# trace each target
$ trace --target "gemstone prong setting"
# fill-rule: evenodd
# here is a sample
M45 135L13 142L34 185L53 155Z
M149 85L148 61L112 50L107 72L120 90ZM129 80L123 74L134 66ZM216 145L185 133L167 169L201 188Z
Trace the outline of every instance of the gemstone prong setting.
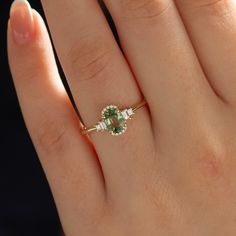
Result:
M146 105L146 101L144 99L143 101L136 105L136 106L120 110L117 106L113 105L106 106L102 111L101 114L101 120L98 122L93 126L89 128L84 127L83 131L82 129L82 135L87 134L95 131L100 132L106 131L110 133L113 136L119 136L123 134L127 131L127 121L131 119L135 114L137 110Z

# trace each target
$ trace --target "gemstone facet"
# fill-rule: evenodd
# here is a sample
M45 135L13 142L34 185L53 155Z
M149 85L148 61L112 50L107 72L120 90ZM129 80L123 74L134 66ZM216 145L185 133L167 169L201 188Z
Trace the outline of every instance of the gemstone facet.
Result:
M127 129L126 120L123 115L121 111L118 108L118 107L111 105L112 106L108 106L102 110L102 121L106 126L106 130L107 130L113 135L119 135L123 134L126 130Z

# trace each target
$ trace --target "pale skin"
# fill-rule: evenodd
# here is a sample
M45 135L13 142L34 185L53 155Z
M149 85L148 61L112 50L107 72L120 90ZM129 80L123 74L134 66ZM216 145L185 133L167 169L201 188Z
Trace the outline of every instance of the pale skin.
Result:
M229 0L104 0L115 22L124 54L119 48L96 0L42 0L43 5L55 47L76 104L85 125L89 126L99 121L101 110L107 105L113 104L125 108L137 103L144 97L149 105L136 112L135 118L128 122L128 132L116 138L107 133L93 133L88 136L81 136L81 123L60 80L47 30L40 16L24 0L14 4L11 10L8 34L9 61L16 89L26 124L51 187L66 236L122 236L134 235L163 236L232 236L236 235L236 45L236 1Z

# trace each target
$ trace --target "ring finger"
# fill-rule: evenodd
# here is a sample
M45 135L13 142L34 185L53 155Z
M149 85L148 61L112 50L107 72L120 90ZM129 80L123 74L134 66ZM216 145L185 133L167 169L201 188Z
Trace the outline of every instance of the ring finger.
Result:
M114 104L121 108L125 108L137 103L143 98L129 68L116 42L97 1L77 0L70 1L58 0L51 1L43 0L43 4L57 51L59 57L66 75L75 101L78 107L81 116L87 126L89 126L97 122L100 117L100 112L105 106ZM137 176L142 176L140 171L145 170L145 165L151 164L144 155L152 151L152 131L147 110L144 108L134 117L135 121L128 123L129 128L126 134L116 138L112 138L110 134L92 134L91 136L100 160L104 174L106 183L110 188L115 187L112 192L115 194L126 186L136 186L130 183L138 183ZM140 174L131 174L133 169ZM59 18L64 20L58 24Z

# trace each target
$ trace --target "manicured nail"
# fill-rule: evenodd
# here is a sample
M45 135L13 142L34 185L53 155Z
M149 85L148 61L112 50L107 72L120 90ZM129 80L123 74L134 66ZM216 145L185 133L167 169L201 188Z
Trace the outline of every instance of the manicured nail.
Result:
M12 5L11 7L10 14L10 23L12 30L14 39L17 44L22 45L28 43L31 39L34 33L34 23L33 19L32 12L30 5L27 0L15 0Z

